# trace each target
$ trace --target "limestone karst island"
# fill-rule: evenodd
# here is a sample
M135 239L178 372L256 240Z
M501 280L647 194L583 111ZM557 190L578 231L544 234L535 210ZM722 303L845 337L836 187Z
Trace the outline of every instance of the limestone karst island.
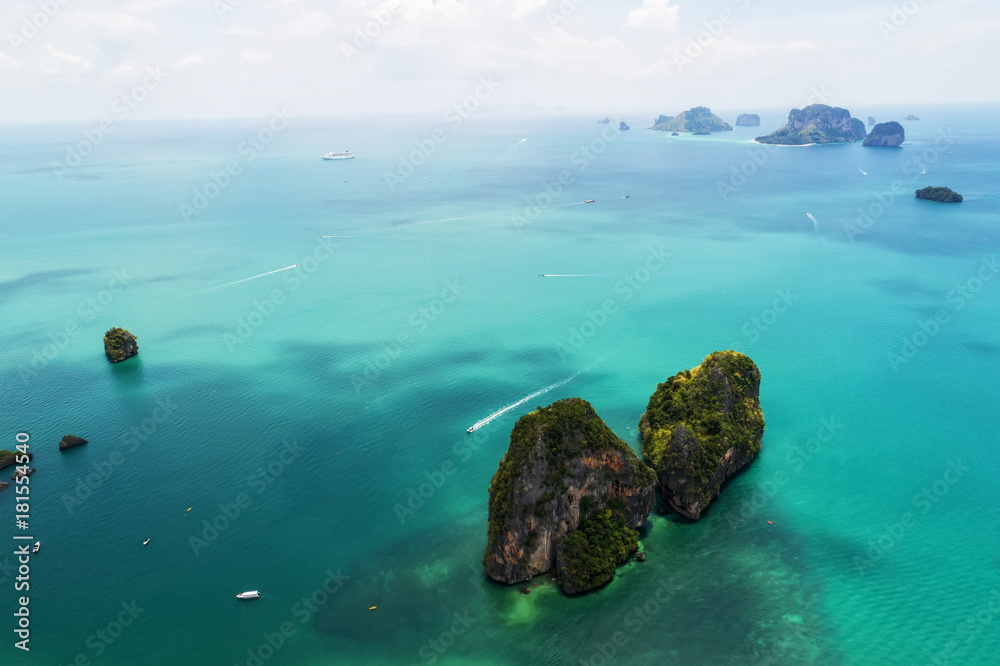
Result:
M138 351L137 339L128 331L122 328L114 327L106 332L104 336L104 347L107 358L113 363L118 363L131 357L137 355Z
M707 106L694 107L675 116L660 115L650 129L661 131L698 134L702 135L717 131L729 131L734 128L713 113Z
M657 491L665 504L685 518L698 520L719 493L725 481L752 460L760 450L764 421L759 401L760 371L750 358L733 350L711 353L699 366L678 373L657 386L640 421L644 461L602 421L592 406L581 398L567 398L523 416L512 429L509 446L490 484L488 542L482 562L490 579L515 585L552 570L562 591L573 596L606 585L614 576L616 568L638 550L638 535L655 505Z
M787 145L803 145L852 142L863 140L867 134L864 122L851 116L848 110L823 104L814 104L801 109L791 109L786 126L766 136L757 137L756 142L764 144Z

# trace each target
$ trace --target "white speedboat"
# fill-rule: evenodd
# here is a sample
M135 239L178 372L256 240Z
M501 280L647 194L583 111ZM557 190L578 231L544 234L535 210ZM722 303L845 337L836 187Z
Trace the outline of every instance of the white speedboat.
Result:
M238 599L244 600L251 599L256 599L260 597L259 591L256 590L252 591L248 591L240 593L235 597Z
M32 549L32 553L38 553L40 549L40 542L36 542L33 547Z
M329 152L321 156L321 159L326 160L330 160L353 159L355 156L349 151L345 151L340 153L333 152Z

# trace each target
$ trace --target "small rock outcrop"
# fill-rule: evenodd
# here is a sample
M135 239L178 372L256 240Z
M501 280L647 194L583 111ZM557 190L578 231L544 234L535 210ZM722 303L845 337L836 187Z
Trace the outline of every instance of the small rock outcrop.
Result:
M904 120L909 121L919 121L920 119L918 116L911 114L904 117Z
M724 482L754 458L760 450L765 421L759 402L760 371L749 357L735 351L719 351L711 354L697 367L679 373L657 386L639 423L644 457L656 472L661 496L676 512L696 521L718 495Z
M59 450L65 450L80 445L87 444L89 440L73 435L64 435L59 444Z
M862 146L887 147L898 147L905 141L905 132L903 127L896 120L884 123L876 124L863 142Z
M598 123L603 124L609 124L611 121L609 117L605 117L604 119L598 121Z
M18 456L27 456L27 460L31 460L34 454L30 453L25 454L5 449L0 449L0 469L3 469L9 466L17 464Z
M589 403L579 398L569 398L524 415L511 431L510 445L490 484L488 542L482 563L491 579L509 584L524 582L541 573L557 568L557 577L565 592L576 595L604 584L613 577L614 568L637 548L637 529L645 522L655 503L655 474L600 418Z
M619 129L619 131L625 131L630 130L630 127L624 122L620 122Z
M758 114L748 114L744 113L739 115L735 123L736 126L760 126L760 118Z
M137 340L129 331L115 326L104 334L104 343L105 353L108 359L113 363L120 362L138 354L138 349Z
M916 198L945 203L953 203L963 201L963 196L947 187L935 187L929 186L915 191Z
M852 117L846 109L820 104L814 104L801 109L791 109L786 126L768 135L755 138L758 143L780 145L800 145L834 143L853 142L864 139L867 133L863 121Z
M10 484L9 482L0 482L0 491L2 491L6 489Z
M702 133L708 133L714 131L728 131L734 129L730 125L712 113L708 107L698 106L683 112L676 116L670 117L661 115L650 129L660 131Z

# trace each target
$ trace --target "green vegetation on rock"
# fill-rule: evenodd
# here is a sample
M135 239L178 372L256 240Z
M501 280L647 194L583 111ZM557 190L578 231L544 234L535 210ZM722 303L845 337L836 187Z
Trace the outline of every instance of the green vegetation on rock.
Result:
M963 201L963 196L947 187L933 187L929 186L915 191L915 196L920 199L946 203L960 202Z
M612 579L616 567L627 559L638 547L638 531L627 526L620 512L607 509L590 515L583 519L578 529L570 531L562 543L558 560L559 580L565 592L575 594L588 591L604 585Z
M851 117L850 112L845 109L821 104L814 104L801 109L791 109L786 126L768 135L755 138L758 143L780 145L798 145L853 142L864 139L867 133L864 123L859 119Z
M639 424L644 457L658 474L661 493L677 511L696 519L718 493L722 482L755 456L760 449L765 420L759 402L760 371L749 357L735 351L720 351L709 354L698 367L677 374L658 385Z
M0 469L3 469L9 466L17 464L17 459L19 455L27 455L29 460L34 456L31 453L25 454L5 449L0 449Z
M113 363L117 363L137 354L138 350L137 340L131 333L122 328L114 327L106 332L103 339L106 357Z
M511 433L510 445L491 482L489 494L489 539L508 528L507 515L513 490L512 481L528 464L528 459L540 437L549 463L548 472L542 483L549 491L535 504L536 511L544 512L546 503L566 488L564 478L567 471L566 462L581 451L599 451L610 448L633 453L629 447L601 420L588 402L579 398L567 398L544 408L540 407L518 420ZM650 471L649 483L653 481Z
M865 138L862 145L868 147L899 147L905 140L905 132L903 127L897 121L890 121L888 122L876 124Z
M680 132L689 132L697 134L706 134L713 131L726 131L734 129L730 125L712 113L708 107L698 106L672 117L661 115L650 129L659 131Z
M560 563L565 560L564 541L569 533L581 531L570 543L571 560L583 562L572 576L565 590L568 594L583 592L607 580L620 560L619 551L635 539L630 535L644 524L655 505L656 474L604 423L590 404L579 398L567 398L522 416L511 431L510 445L490 484L488 540L482 562L490 579L509 584L525 581L536 575L555 569L560 580L566 579ZM606 510L620 524L610 528L597 516Z
M88 443L88 440L74 435L64 435L59 444L59 449L63 450Z

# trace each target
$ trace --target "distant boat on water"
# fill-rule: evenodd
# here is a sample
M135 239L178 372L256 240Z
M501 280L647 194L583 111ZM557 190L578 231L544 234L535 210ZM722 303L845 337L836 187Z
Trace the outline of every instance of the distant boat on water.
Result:
M591 199L589 200L585 200L584 203L593 203L597 200Z
M38 553L40 549L40 542L36 542L33 547L32 549L32 553Z
M235 597L241 600L256 599L260 597L259 591L255 590L240 593Z
M355 156L349 151L339 153L333 152L328 152L320 157L325 160L332 160L353 159Z

